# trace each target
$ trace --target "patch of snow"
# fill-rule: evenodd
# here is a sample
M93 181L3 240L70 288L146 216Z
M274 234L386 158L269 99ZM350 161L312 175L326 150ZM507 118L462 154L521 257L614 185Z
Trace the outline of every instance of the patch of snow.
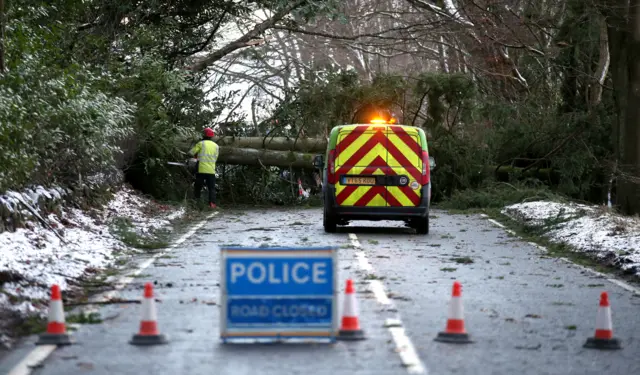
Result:
M640 276L640 219L618 215L599 207L573 203L561 203L545 201L538 201L511 205L504 208L502 213L519 222L529 227L542 227L546 229L544 236L554 243L562 243L570 246L574 251L581 252L607 264L612 265L628 273Z
M70 193L69 191L58 187L47 189L41 186L34 186L36 187L26 189L21 193L13 191L7 191L4 195L0 195L0 204L3 204L10 212L23 211L28 215L29 214L21 203L21 200L35 208L40 200L44 199L47 200L59 200L61 199Z
M13 312L23 315L36 315L45 316L48 305L49 291L52 284L58 284L63 292L70 289L71 283L86 275L112 265L115 261L114 251L127 249L126 245L110 232L109 226L116 217L128 218L136 231L146 233L152 230L170 227L172 221L184 215L185 208L174 209L168 206L161 205L137 194L131 188L125 187L117 191L111 201L104 208L85 211L68 207L62 207L59 215L52 213L42 216L64 241L59 238L52 230L37 221L27 222L26 228L21 228L13 232L0 232L0 248L2 252L0 259L0 280L4 278L5 284L0 283L0 310ZM9 203L15 208L19 207L18 196L33 206L41 196L50 198L68 194L63 188L47 189L38 186L23 193L9 192L0 198L0 203Z

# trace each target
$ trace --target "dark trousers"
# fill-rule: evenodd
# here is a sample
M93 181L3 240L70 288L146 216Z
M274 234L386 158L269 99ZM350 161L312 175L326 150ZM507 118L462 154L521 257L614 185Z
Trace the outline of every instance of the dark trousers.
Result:
M216 178L215 174L197 173L195 182L194 191L194 196L196 200L199 200L201 195L201 191L204 184L206 184L208 190L209 198L209 203L215 203L216 193L215 188L215 184Z

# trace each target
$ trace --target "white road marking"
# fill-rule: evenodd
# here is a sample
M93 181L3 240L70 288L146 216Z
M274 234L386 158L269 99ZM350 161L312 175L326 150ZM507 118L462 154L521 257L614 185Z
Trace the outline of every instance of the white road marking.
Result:
M407 369L408 373L413 374L423 374L426 372L417 354L413 345L407 335L404 327L388 327L399 351L398 352L404 365Z
M57 345L42 345L38 346L33 350L17 365L7 374L10 375L27 375L31 373L33 367L36 367L40 364L56 349Z
M497 221L493 219L490 219L489 217L488 221L497 226L501 228L506 228L506 226Z
M569 259L564 257L557 258L575 267L599 277L601 277L605 279L609 282L622 288L630 292L640 295L640 288L637 288L619 279L613 278L608 275L602 273L575 263ZM533 242L528 242L528 244L548 254L548 249L545 247ZM515 233L509 230L502 224L492 219L487 219L492 223L497 226L506 230L515 235Z
M157 254L139 265L135 271L126 276L121 277L117 282L114 290L95 296L89 300L94 302L111 299L117 296L117 291L122 289L134 279L132 276L138 275L160 257L169 253L183 243L200 229L212 218L219 213L214 211L177 240L163 252ZM33 350L17 365L10 371L8 375L28 375L32 372L32 367L44 361L58 347L54 345L43 345L37 347ZM97 312L97 308L89 306L80 310L86 313Z
M373 268L368 260L356 235L351 233L349 235L350 241L351 239L352 246L358 249L355 254L358 260L358 264L361 269L368 272L373 272Z
M497 221L493 219L488 219L488 221L501 228L511 235L517 236L517 235L514 230L509 229L504 225Z
M384 286L381 281L377 280L370 280L369 283L370 288L378 302L383 305L388 306L392 305L391 301L388 297L384 289Z
M416 351L403 326L401 319L399 317L396 319L388 319L385 325L391 334L402 363L409 374L427 374L426 368L420 359ZM349 237L353 246L357 249L356 254L360 268L364 271L372 273L374 269L368 260L356 235L350 232ZM392 303L385 291L384 284L379 280L372 280L368 282L370 288L379 304L392 307Z

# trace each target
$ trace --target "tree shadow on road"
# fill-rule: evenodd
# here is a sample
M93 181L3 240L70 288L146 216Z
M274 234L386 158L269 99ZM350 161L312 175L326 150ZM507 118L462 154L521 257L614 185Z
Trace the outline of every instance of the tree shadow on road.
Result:
M396 235L405 234L415 235L415 230L407 227L389 227L367 226L352 226L340 227L336 228L338 233L370 234L385 235Z

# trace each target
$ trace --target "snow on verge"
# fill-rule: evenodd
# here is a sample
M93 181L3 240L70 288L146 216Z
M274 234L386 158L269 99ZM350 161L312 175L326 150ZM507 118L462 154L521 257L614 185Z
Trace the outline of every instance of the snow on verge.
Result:
M131 188L123 187L115 193L111 201L101 209L86 211L68 207L62 207L60 216L52 213L44 218L64 240L66 244L49 228L36 221L27 223L26 228L11 232L0 233L0 310L16 312L22 315L38 314L42 316L46 313L49 289L52 284L57 283L64 292L73 280L111 265L115 262L114 250L122 250L127 246L109 232L109 224L117 217L124 217L129 219L138 233L148 233L153 229L170 229L171 221L182 216L186 212L182 208L177 210L153 203L149 199L139 196ZM58 194L60 189L41 190L40 194ZM36 201L37 197L22 196L24 200L31 203Z
M545 201L538 201L511 205L504 208L501 213L528 227L545 227L545 236L553 243L563 243L570 246L574 251L581 252L602 262L616 267L630 274L640 277L640 219L632 217L626 217L608 212L603 208L573 203L569 204Z

